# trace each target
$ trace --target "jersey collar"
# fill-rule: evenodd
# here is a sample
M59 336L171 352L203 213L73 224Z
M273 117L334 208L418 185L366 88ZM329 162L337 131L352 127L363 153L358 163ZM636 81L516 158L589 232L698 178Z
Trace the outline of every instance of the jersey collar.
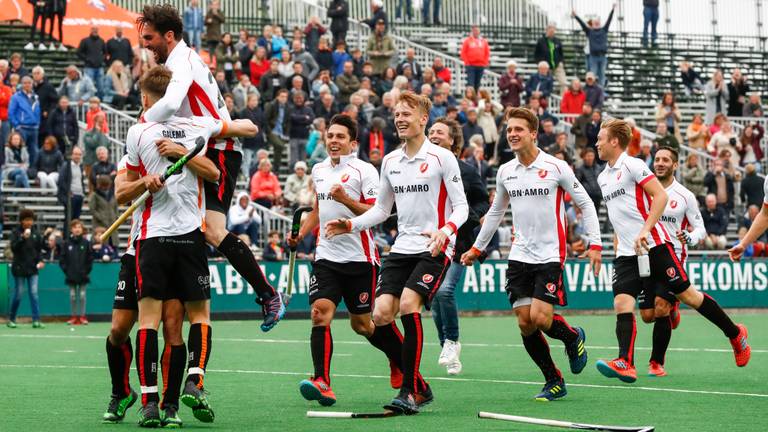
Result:
M409 159L406 153L406 145L402 144L400 149L401 155L400 160L417 160L419 159L424 160L427 158L427 154L429 149L429 146L433 144L425 137L422 145L420 149L417 153L412 159Z
M613 169L619 169L622 165L625 159L625 158L629 157L626 152L622 152L622 153L616 161L614 165L615 166L610 166L610 164L606 164L608 168Z
M546 152L538 148L538 153L536 157L532 163L527 167L523 164L520 161L517 157L514 159L515 163L514 169L517 169L521 167L525 169L543 168L544 166L543 162L546 157Z
M180 53L183 53L188 47L184 40L183 39L178 41L176 47L169 53L168 58L167 57L165 64L171 63L175 56L183 55Z
M339 167L343 167L347 165L352 159L356 159L356 157L355 152L351 152L350 154L340 156L339 164L338 165L334 165L332 160L329 155L328 160L329 164L331 168L335 169Z

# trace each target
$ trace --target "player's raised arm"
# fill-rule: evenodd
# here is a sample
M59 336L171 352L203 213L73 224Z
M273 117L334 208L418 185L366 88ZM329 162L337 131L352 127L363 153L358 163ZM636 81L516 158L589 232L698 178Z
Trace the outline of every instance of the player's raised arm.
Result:
M472 265L475 259L479 257L481 253L486 248L500 224L509 205L509 196L502 177L504 171L501 167L497 173L496 186L496 194L488 212L486 213L479 233L472 248L461 257L461 263L464 265Z
M224 122L222 129L215 137L255 137L259 131L258 126L248 119L239 119L230 121Z

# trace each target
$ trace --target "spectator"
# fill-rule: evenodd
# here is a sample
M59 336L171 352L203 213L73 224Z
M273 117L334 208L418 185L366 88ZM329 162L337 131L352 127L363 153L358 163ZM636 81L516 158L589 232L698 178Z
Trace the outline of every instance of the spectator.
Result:
M723 149L730 151L734 158L734 166L738 166L739 159L736 151L736 147L738 140L730 122L726 120L722 125L722 129L712 135L712 136L706 149L713 155L718 155Z
M473 25L471 29L471 34L463 41L460 54L461 59L464 63L467 75L467 85L474 88L475 90L479 90L484 70L489 66L490 58L490 48L487 40L481 37L478 25Z
M745 175L741 182L740 193L742 202L746 206L758 206L758 209L762 207L765 193L763 187L763 180L757 175L757 171L755 165L750 163L745 166Z
M436 56L433 61L432 68L434 72L437 79L441 80L445 83L450 84L451 80L451 70L447 67L444 66L443 58Z
M352 65L352 75L354 71L354 63L352 62L352 58L346 50L346 44L343 40L336 43L335 49L332 54L332 59L333 63L332 72L334 77L338 77L344 73L345 65L346 62L350 62Z
M663 122L667 125L667 130L673 134L678 142L682 141L682 136L679 128L679 124L682 119L682 116L675 100L674 95L670 92L665 92L662 97L662 101L656 108L655 118L657 122Z
M107 65L110 66L114 61L119 60L125 65L132 65L134 54L130 42L123 37L123 29L119 25L115 30L115 36L106 42L106 55Z
M584 133L586 140L585 144L587 148L592 148L596 150L597 136L600 130L602 122L602 114L599 109L592 110L590 121L586 124L584 129Z
M0 73L0 143L5 143L12 127L11 126L8 117L8 110L10 102L14 92L11 88L3 83L2 76ZM0 59L0 63L8 61Z
M758 204L749 205L745 214L739 224L739 238L742 239L744 234L750 229L760 211L762 203ZM756 240L753 244L754 250L753 256L763 256L766 252L766 242L768 242L768 235L764 231Z
M35 216L33 210L21 209L19 213L19 226L11 232L10 248L13 253L13 259L11 267L11 271L14 281L14 288L11 292L9 317L6 325L10 328L16 328L16 319L21 300L22 285L26 283L30 302L33 324L33 328L44 328L40 320L38 289L38 271L44 267L40 252L44 246L43 238L34 225Z
M225 15L220 9L220 4L219 0L212 0L206 13L204 18L205 32L204 38L207 44L209 53L214 53L222 36L222 25L225 21Z
M230 33L226 32L221 35L220 43L216 47L214 53L216 64L216 68L217 72L224 72L226 81L229 85L235 82L235 65L239 60L239 55L238 51L234 46L232 42L232 37Z
M340 112L335 102L334 96L328 91L326 91L319 96L318 100L316 100L314 109L315 117L320 118L324 118L326 122L329 122L331 118Z
M643 35L641 41L644 48L647 48L648 44L648 27L651 27L651 44L653 48L657 48L657 23L659 19L659 0L643 0Z
M321 98L321 91L323 87L327 87L327 92L335 98L339 92L339 87L335 84L331 78L330 71L323 69L312 83L311 89L313 95L315 99Z
M693 117L692 121L689 125L686 132L686 137L688 141L688 146L694 149L702 151L706 151L709 134L707 127L704 123L702 115L697 113Z
M423 71L422 66L416 58L415 48L408 48L407 47L404 60L398 64L396 71L398 75L402 75L404 73L404 69L408 66L410 66L413 76L419 79L422 77Z
M33 91L33 82L31 77L26 76L21 79L22 84L21 90L16 92L11 98L8 110L8 118L13 128L22 135L24 141L27 145L27 149L30 163L34 164L37 158L38 148L38 137L41 115L39 99L38 95Z
M572 122L576 116L582 113L582 108L586 100L586 93L582 90L581 81L576 77L571 83L571 85L568 89L564 91L561 103L560 110L561 114L573 114L573 116L565 116L566 121Z
M592 120L592 106L589 102L585 102L582 106L581 114L573 120L573 125L570 132L574 135L576 149L580 151L586 148L587 143L586 130L587 126Z
M355 48L351 50L351 54L353 65L353 71L354 75L358 77L359 79L362 78L362 70L363 64L367 61L362 57L362 52L359 48Z
M584 86L584 90L587 102L589 102L593 109L602 109L604 103L605 97L605 93L602 86L597 83L595 74L592 72L588 72L586 75L586 85Z
M537 137L537 146L542 150L553 155L556 150L559 150L556 145L556 139L557 137L554 130L554 126L551 119L544 119L541 124L541 130Z
M429 21L430 0L423 0L422 5L422 21L423 25L428 26L433 25L438 26L442 25L439 17L442 0L432 0L433 6L433 21L430 25ZM407 1L410 3L410 0Z
M303 161L299 161L294 164L294 173L293 173L287 177L283 195L287 205L294 207L296 207L298 195L301 190L308 188L309 176L307 175L307 164Z
M68 325L85 325L89 323L86 317L86 289L89 282L93 259L91 243L85 238L83 223L78 219L73 219L70 224L71 235L65 242L60 255L59 264L65 276L65 283L69 286L70 295L71 317L67 322Z
M243 48L247 46L249 37L249 33L247 29L241 27L238 32L238 40L233 43L235 50L239 53Z
M28 2L32 4L33 10L32 24L30 31L29 42L24 47L25 50L34 50L35 48L34 42L35 38L35 34L38 26L38 21L40 24L39 41L38 50L43 51L48 50L44 43L45 42L46 24L48 20L50 8L48 2L41 0L33 0Z
M501 98L501 102L504 107L519 107L521 103L520 96L524 89L524 84L522 78L516 73L517 63L513 60L509 60L506 64L506 73L501 76L498 82Z
M733 68L731 76L731 81L728 85L728 106L727 115L730 117L738 117L743 115L744 107L747 95L750 91L750 87L746 79L739 68Z
M747 117L758 117L758 118L763 116L763 112L761 104L760 95L758 92L749 93L749 101L746 103L744 105L742 116Z
M369 59L373 66L373 73L380 74L389 66L396 52L393 40L390 36L385 33L385 29L384 22L380 20L376 24L374 33L369 37L367 45L367 51Z
M592 148L587 148L583 154L582 159L582 163L575 171L576 177L583 186L585 190L593 202L596 209L600 209L600 204L602 200L602 193L597 179L604 167L597 163L596 151Z
M497 102L491 100L489 94L488 97L481 100L478 105L478 116L477 123L483 131L482 135L484 140L484 148L488 157L491 158L494 156L494 148L499 136L499 130L497 126L496 119L503 113L503 106Z
M115 60L109 68L106 74L103 87L104 95L104 102L113 105L116 109L120 110L124 109L127 105L132 108L139 105L137 98L131 93L133 82L130 73L126 71L123 62L119 60Z
M306 147L311 125L314 118L314 113L310 107L305 105L306 95L302 92L298 92L293 95L293 106L289 111L289 126L288 130L290 149L290 165L293 166L297 162L306 159Z
M707 193L715 196L717 205L725 208L729 212L733 209L735 192L733 179L731 175L727 173L723 161L719 159L715 159L713 163L713 169L705 175L704 184L707 189Z
M549 23L546 28L545 34L540 37L537 42L534 53L534 59L537 63L546 62L558 83L561 93L565 91L567 85L562 41L555 36L556 28L555 24Z
M6 146L4 150L4 162L0 171L6 173L7 178L13 182L14 187L26 189L30 187L27 171L29 164L29 155L22 135L18 132L13 131L10 135Z
M258 98L259 94L258 89L252 85L248 75L244 74L240 76L239 83L235 87L232 94L235 107L238 111L242 111L246 106L249 98L254 95Z
M64 158L58 147L56 138L52 136L47 136L44 141L42 150L39 154L36 163L30 166L29 173L29 177L38 179L41 188L57 190L58 172L64 162Z
M62 81L57 90L60 96L67 96L70 101L77 101L78 105L82 105L90 99L91 97L96 95L96 89L92 80L87 76L82 75L80 71L73 65L69 65L66 70L66 76Z
M323 161L328 157L327 149L325 141L325 132L326 124L324 119L316 119L316 121L321 121L321 125L316 128L317 130L313 131L313 134L316 134L318 138L315 143L313 150L309 159L309 168L313 167L314 165ZM322 131L318 130L322 127ZM298 199L301 201L301 198ZM311 178L310 183L311 185Z
M43 136L47 136L47 121L49 114L57 105L59 97L55 88L50 84L45 76L45 72L43 68L39 66L35 66L32 70L33 85L35 93L38 95L41 113L41 120L39 132L39 138ZM2 104L2 84L0 84L0 107ZM3 123L2 115L0 112L0 123ZM5 141L0 139L0 143Z
M237 196L236 203L229 208L227 216L227 230L237 235L246 234L250 240L252 246L258 245L260 235L259 235L262 219L255 207L251 202L247 192L240 192Z
M9 61L4 58L0 60L0 82L5 83L3 84L8 85L8 79L10 75L9 70L9 65L10 67Z
M312 15L310 18L307 25L304 29L305 43L306 50L314 57L317 52L320 39L326 32L325 28L322 24L318 16Z
M691 96L691 94L702 94L704 87L702 78L687 61L681 62L679 67L680 71L680 76L683 83L686 96Z
M134 62L130 69L133 81L136 82L150 69L157 65L153 52L143 46L143 42L139 36L139 43L133 46L134 56ZM138 89L136 94L138 95Z
M266 48L259 46L255 49L255 53L251 58L249 64L250 79L252 84L257 87L261 87L262 77L265 76L271 70L271 63L266 56Z
M481 127L477 124L478 118L478 112L477 108L470 108L467 112L467 119L466 123L462 126L462 134L466 139L466 143L469 143L470 138L476 135L480 135L482 138L483 132Z
M41 259L44 261L58 261L59 259L63 241L61 237L61 232L52 228L49 228L44 231L43 238L47 240L42 249L41 254L42 254Z
M275 58L270 60L270 66L269 71L260 78L259 90L261 98L263 99L264 103L272 102L279 90L287 88L284 78L279 72L279 60Z
M80 218L81 213L85 188L84 185L84 177L82 165L82 161L83 153L79 146L73 147L70 161L65 161L59 172L57 195L58 203L64 206L65 214L65 222L64 227L66 232L69 225L69 221Z
M343 74L336 76L336 84L339 89L339 99L342 104L348 104L351 94L359 90L360 86L360 81L353 73L353 65L351 61L345 61L343 67Z
M288 101L288 91L284 89L280 89L275 100L267 105L265 112L266 123L265 124L267 140L268 144L272 147L272 151L275 164L278 168L281 166L283 155L289 139L288 135L290 127L290 121Z
M591 27L588 27L578 16L575 10L572 11L572 15L577 21L586 35L589 43L588 70L594 73L597 77L598 83L601 87L605 87L606 81L606 77L605 73L607 65L608 37L608 32L616 6L615 2L604 26L602 26L599 18L592 18Z
M265 25L262 32L262 36L259 37L257 41L257 45L265 48L267 54L267 58L272 58L272 45L273 27L270 25Z
M699 163L699 158L696 154L692 153L687 157L686 163L682 168L682 184L696 196L700 206L703 204L706 191L706 187L704 183L706 171Z
M740 166L745 166L749 164L754 164L760 167L760 161L762 161L764 154L761 145L762 139L764 135L764 128L758 123L745 125L740 140L737 142L736 149L740 158Z
M276 205L281 197L282 193L279 180L275 174L271 172L272 166L271 162L267 158L259 161L258 170L251 179L250 184L250 197L252 201L267 208L271 208Z
M109 150L105 147L101 146L96 149L96 161L90 169L89 178L89 183L93 189L97 186L98 177L103 176L107 177L113 181L117 174L117 166L109 160ZM105 226L109 226L111 222L107 223L101 225Z
M92 166L98 161L98 149L102 148L106 149L109 145L109 141L102 131L101 125L105 122L105 117L103 113L95 116L94 125L84 133L83 138L84 153L83 162L85 173L87 177L90 177Z
M99 36L98 27L92 27L89 36L81 40L77 50L77 54L79 59L84 62L84 72L86 76L90 78L91 82L95 85L97 96L102 97L102 82L104 71L105 59L107 54L105 41Z
M256 169L253 165L254 157L257 151L266 147L266 144L264 132L265 118L263 111L259 105L259 95L256 93L248 96L248 101L245 108L240 112L238 117L242 119L247 119L257 126L258 130L256 137L247 137L242 139L243 154L241 168L243 174L246 179L250 179L252 172Z
M327 10L327 15L331 20L330 28L333 38L333 43L334 47L338 43L346 40L346 36L349 26L349 6L347 0L331 0Z
M706 196L704 209L702 211L702 217L707 234L704 243L705 247L710 250L720 250L725 249L726 243L726 236L728 224L728 211L717 203L717 199L715 195L711 193Z
M640 145L640 150L639 154L635 157L643 160L650 169L654 168L653 167L653 163L655 151L654 144L653 142L647 139L642 139Z
M251 74L250 69L250 62L259 46L257 44L257 38L256 34L248 34L246 43L241 47L237 51L239 62L239 66L241 73L247 75L250 79ZM238 65L236 64L234 69L238 70Z
M10 66L6 74L9 77L15 74L20 78L26 76L30 76L29 71L23 65L23 59L21 53L12 53L10 57Z
M653 141L656 148L664 146L670 147L678 151L680 145L678 140L674 135L670 133L667 127L667 123L663 122L657 123L656 136Z
M488 179L492 176L493 173L491 168L485 158L485 153L481 142L474 150L470 157L464 160L467 164L471 166L479 176L484 188L486 188Z
M104 115L106 119L106 115L101 108L101 100L95 96L89 99L89 104L88 109L86 113L86 129L94 128L95 118L98 115ZM100 129L104 134L108 134L109 130L108 126L105 121L101 126Z
M727 102L729 99L729 92L728 87L724 82L722 71L717 68L713 73L712 78L705 86L704 91L706 98L706 113L705 122L708 124L712 123L716 114L721 113L726 113L727 109Z
M541 104L541 99L533 97L529 100L529 108L536 113L539 119L540 124L545 119L551 119L553 124L553 125L557 125L560 121L554 116L545 108ZM538 130L541 131L541 126Z
M204 30L203 18L203 14L199 4L198 0L191 0L188 7L184 10L183 17L183 27L187 37L190 46L193 47L198 54L201 47L201 37Z
M94 227L99 226L104 227L109 226L117 219L118 215L117 202L115 196L113 183L111 175L101 175L94 176L96 180L92 187L92 192L89 197L89 210L92 216L92 224ZM114 232L106 243L113 245L117 245L119 240L116 232Z
M549 98L550 95L553 89L553 80L547 61L542 61L538 63L537 69L537 73L532 75L527 82L525 87L528 97L537 97L541 99Z
M370 0L372 15L370 19L361 20L361 23L366 24L372 31L375 27L376 23L380 20L384 22L385 27L385 31L388 31L388 20L386 12L384 11L384 7L383 0Z
M315 79L319 72L319 67L317 63L310 52L304 50L300 40L294 40L292 43L292 56L294 63L302 64L305 77L306 77L307 81L311 81Z
M728 120L724 113L717 113L714 118L713 122L709 127L709 133L710 137L716 133L721 130L722 125Z
M110 262L118 259L119 255L118 256L117 248L107 243L102 242L101 238L106 230L103 226L94 226L93 233L91 239L92 243L91 252L92 256L92 260L99 260L103 262Z
M269 232L268 239L268 243L265 247L262 256L264 261L272 262L285 260L285 252L282 243L281 236L279 232L274 230Z
M65 96L61 96L58 105L49 116L47 128L50 135L53 135L57 140L59 147L63 154L67 155L73 147L77 145L79 136L79 127L77 121L76 114L74 110L70 108L69 102L69 98Z
M636 156L640 151L640 144L642 137L640 132L637 127L636 123L634 119L630 117L626 117L624 120L627 122L631 129L632 137L626 151L630 156Z

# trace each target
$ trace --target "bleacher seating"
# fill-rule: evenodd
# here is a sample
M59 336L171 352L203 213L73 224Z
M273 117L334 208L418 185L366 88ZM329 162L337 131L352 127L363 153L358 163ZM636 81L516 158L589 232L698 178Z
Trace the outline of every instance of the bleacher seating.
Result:
M80 64L75 51L75 47L69 47L68 52L56 51L52 51L24 50L23 48L29 41L30 27L18 21L13 21L9 22L0 22L0 58L8 58L13 53L22 53L25 67L30 68L36 65L42 66L46 72L46 76L49 82L56 88L65 76L65 67L70 64Z

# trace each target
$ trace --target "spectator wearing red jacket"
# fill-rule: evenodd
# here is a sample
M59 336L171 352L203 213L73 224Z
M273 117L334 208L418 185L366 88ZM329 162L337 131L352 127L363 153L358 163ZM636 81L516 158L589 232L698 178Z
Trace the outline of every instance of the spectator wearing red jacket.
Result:
M442 58L438 57L434 58L432 68L436 77L444 82L449 83L451 82L451 72L449 68L445 67Z
M579 79L574 79L572 82L570 87L565 92L562 98L560 110L562 114L573 114L573 116L566 116L566 121L572 122L574 118L582 113L582 108L586 99L586 95L581 87L581 83Z
M262 159L259 163L258 170L251 179L250 186L250 196L251 200L265 207L269 208L277 204L282 194L280 183L278 177L271 171L272 165L269 159Z
M475 25L472 27L470 36L464 40L461 50L460 55L466 69L467 77L467 85L472 87L476 90L479 89L481 81L485 68L488 67L490 59L490 48L487 40L481 37L479 26Z
M262 76L268 73L270 68L270 62L267 56L266 49L262 46L258 46L253 56L250 61L249 67L250 73L250 78L252 85L259 87Z
M2 82L2 77L0 77L0 143L6 143L11 129L8 117L8 110L11 98L13 94L13 90Z
M499 80L499 88L501 95L501 102L504 107L519 107L521 103L521 99L520 95L524 90L524 83L522 79L516 71L517 63L513 60L509 60L506 64L507 72Z

